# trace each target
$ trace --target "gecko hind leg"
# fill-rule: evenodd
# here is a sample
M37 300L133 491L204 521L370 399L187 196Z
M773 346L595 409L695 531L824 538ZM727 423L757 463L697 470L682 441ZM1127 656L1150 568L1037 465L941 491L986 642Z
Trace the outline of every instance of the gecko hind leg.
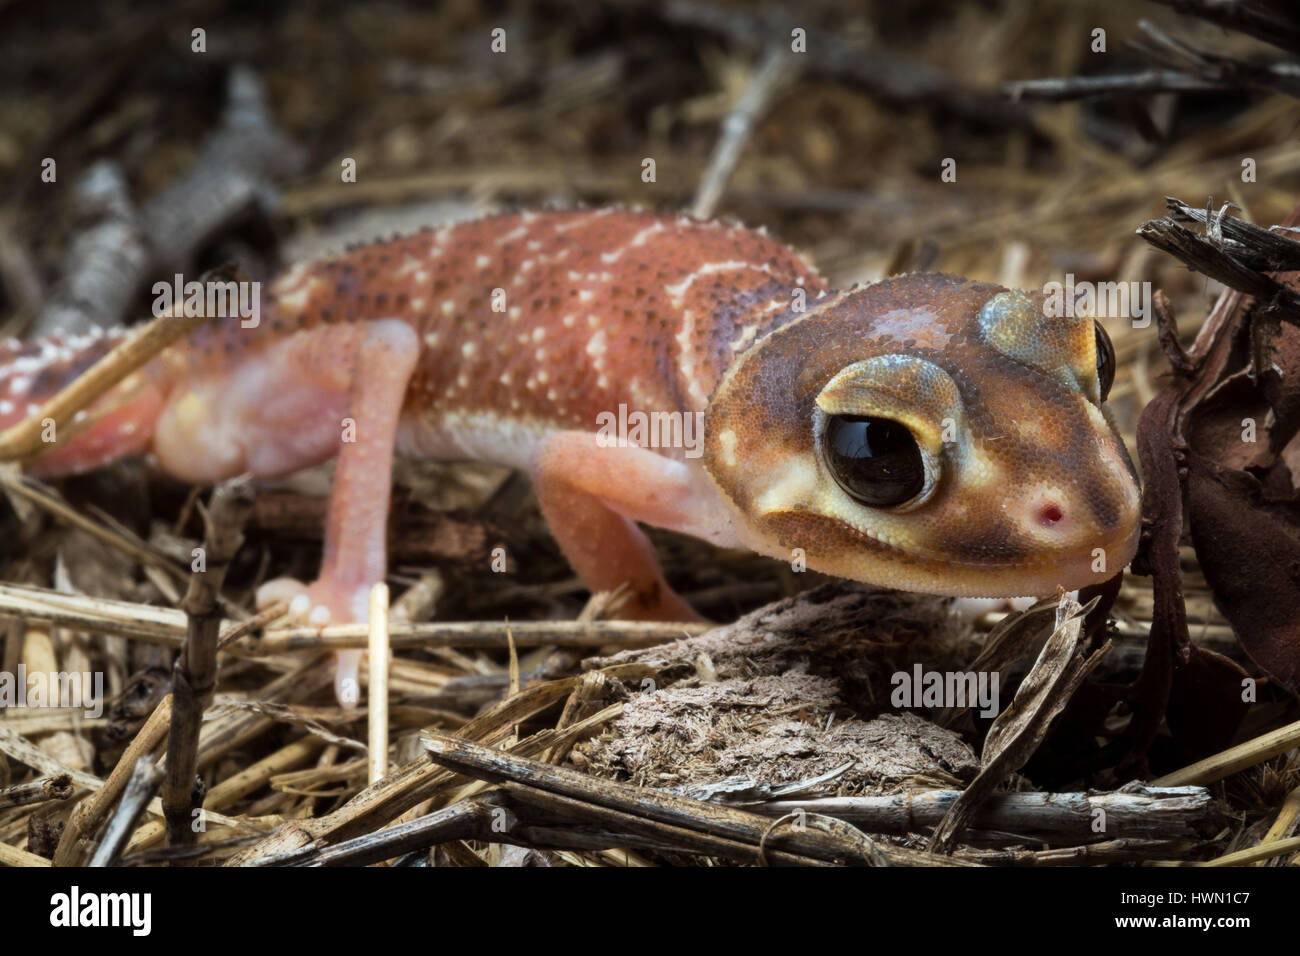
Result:
M355 356L337 354L337 361L355 362L349 389L348 415L340 424L341 437L329 503L319 578L307 585L284 577L266 583L258 590L257 603L263 607L277 600L290 600L292 615L314 626L367 621L369 589L386 576L386 533L391 492L391 477L396 431L408 384L419 354L419 341L413 328L396 318L371 321ZM361 650L339 651L335 685L336 697L344 707L356 706L360 696L359 673Z

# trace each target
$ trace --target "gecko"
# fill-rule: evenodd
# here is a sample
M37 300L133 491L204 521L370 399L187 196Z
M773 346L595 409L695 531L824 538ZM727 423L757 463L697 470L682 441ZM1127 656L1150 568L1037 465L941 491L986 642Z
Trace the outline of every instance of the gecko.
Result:
M293 266L267 284L255 328L234 317L217 318L122 381L78 416L76 428L27 467L40 476L87 471L128 455L146 455L164 472L202 486L244 473L270 479L336 458L319 574L310 584L282 579L264 584L258 600L289 599L295 615L317 625L366 620L368 589L386 576L386 527L394 457L489 462L527 471L551 534L591 591L628 588L624 617L670 621L702 619L668 584L641 524L683 532L725 548L744 548L832 575L888 588L970 597L1041 595L1102 582L1125 568L1137 549L1140 495L1135 469L1106 402L1116 362L1104 329L1090 318L1048 316L1043 295L939 273L907 274L836 292L804 257L762 229L630 208L497 214L369 244ZM76 339L11 342L0 351L0 427L11 426L100 358L127 332L120 330ZM692 417L701 427L696 445L603 435L597 425L627 411ZM336 689L343 703L355 703L360 650L341 652Z

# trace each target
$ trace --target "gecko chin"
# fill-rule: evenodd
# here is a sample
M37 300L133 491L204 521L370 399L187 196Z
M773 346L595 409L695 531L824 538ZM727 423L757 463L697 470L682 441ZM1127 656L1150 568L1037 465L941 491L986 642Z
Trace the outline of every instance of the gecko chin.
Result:
M1037 554L1032 560L1003 563L995 561L975 561L966 556L935 554L922 555L874 542L868 546L860 541L855 553L850 555L807 553L807 565L816 571L886 588L957 597L1002 598L1051 595L1059 588L1074 590L1100 584L1118 574L1133 558L1139 541L1137 523L1111 536L1097 538L1082 547Z

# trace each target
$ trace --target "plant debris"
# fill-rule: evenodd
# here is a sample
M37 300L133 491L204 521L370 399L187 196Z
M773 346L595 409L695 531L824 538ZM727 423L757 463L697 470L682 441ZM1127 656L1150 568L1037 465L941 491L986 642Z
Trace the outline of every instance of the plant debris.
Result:
M126 324L139 330L0 440L0 866L199 866L917 865L954 866L1293 865L1300 857L1300 236L1296 13L1287 2L1175 0L1138 23L1125 1L877 5L862 13L838 3L537 3L482 10L472 4L256 5L146 1L131 7L0 5L0 172L13 187L0 202L0 307L0 365L29 357L33 338ZM138 461L44 484L12 465L41 451L44 419L75 429L78 411L190 328L183 319L147 324L150 284L180 270L264 280L287 263L353 242L492 211L585 203L692 209L764 225L807 254L837 288L931 268L1030 290L1055 280L1142 282L1154 291L1152 323L1104 315L1118 370L1108 403L1143 472L1143 544L1133 572L1082 595L958 614L944 598L874 591L667 533L650 533L673 586L716 625L612 621L624 594L586 594L547 533L525 480L485 465L398 465L389 530L389 663L351 711L330 695L333 650L368 646L367 624L303 628L253 606L258 585L282 574L308 580L319 564L328 467L238 496L180 485ZM87 693L102 680L101 708L18 705L16 674L65 674ZM933 675L973 675L966 700L911 694ZM815 56L780 57L800 29ZM490 30L505 24L510 55L490 53ZM191 50L195 21L208 31L204 55ZM646 156L659 161L657 182L640 178ZM206 549L209 572L193 574L194 549ZM507 566L485 570L507 542ZM342 185L343 160L361 173Z

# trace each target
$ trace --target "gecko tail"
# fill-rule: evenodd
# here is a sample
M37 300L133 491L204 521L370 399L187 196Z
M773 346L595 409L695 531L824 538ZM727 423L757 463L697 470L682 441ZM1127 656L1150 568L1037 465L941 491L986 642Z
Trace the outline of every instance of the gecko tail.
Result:
M41 434L50 449L26 463L25 470L35 475L52 476L89 471L148 448L165 396L147 367L128 376L68 422L56 428L49 422ZM93 366L126 337L126 330L121 329L71 337L56 336L26 343L11 339L0 343L0 433L38 414L43 404Z

